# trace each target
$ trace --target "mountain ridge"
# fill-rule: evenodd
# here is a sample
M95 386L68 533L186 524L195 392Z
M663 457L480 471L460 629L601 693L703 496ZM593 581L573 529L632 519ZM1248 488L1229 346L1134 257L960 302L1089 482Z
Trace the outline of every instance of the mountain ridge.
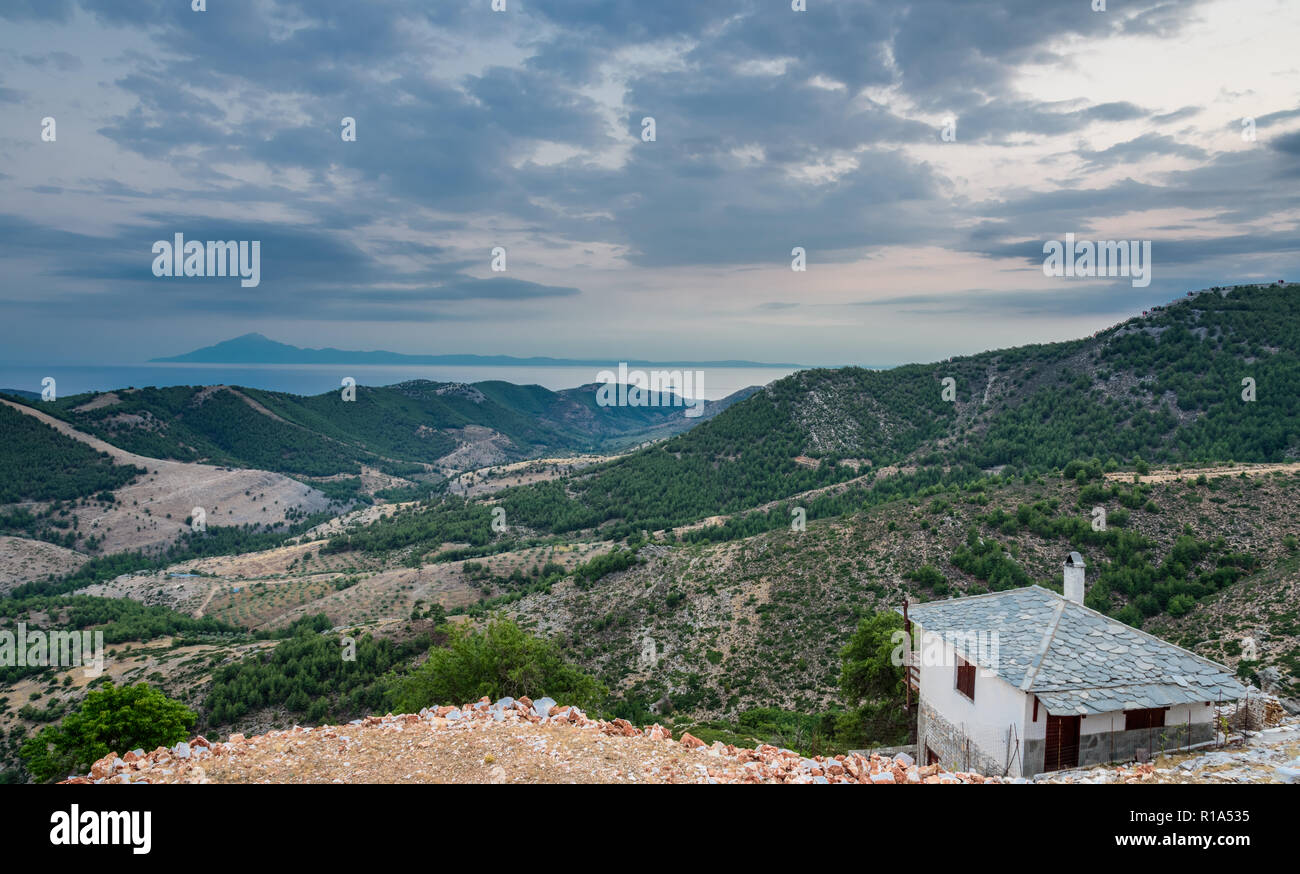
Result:
M312 396L227 385L126 389L70 395L48 403L14 395L13 402L26 404L121 449L156 458L218 463L311 477L355 475L368 466L397 477L442 471L439 461L468 444L482 444L484 451L469 454L486 464L524 460L554 451L602 451L658 439L697 425L758 390L753 386L716 401L703 401L695 418L682 398L665 392L650 396L655 405L607 406L600 404L593 385L558 391L498 381L463 383L417 379L386 386L356 386L350 402L338 389Z
M364 351L300 347L271 340L258 332L251 332L237 337L179 355L151 358L148 363L289 364L362 364L496 366L588 366L604 368L617 367L619 362L608 359L581 359L540 356L520 357L505 355L483 355L463 353L431 355L399 353L382 350ZM623 363L636 366L669 365L701 367L798 368L800 364L759 362L744 360L686 361L669 362L640 359L622 359Z

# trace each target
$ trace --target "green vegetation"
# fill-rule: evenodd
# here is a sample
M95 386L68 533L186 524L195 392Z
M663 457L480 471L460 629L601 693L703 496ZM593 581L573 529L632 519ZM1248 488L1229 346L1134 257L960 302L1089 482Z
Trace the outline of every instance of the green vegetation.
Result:
M119 688L108 682L102 689L88 693L77 711L64 718L60 725L46 727L22 745L19 753L32 777L39 782L47 782L72 774L85 773L94 762L112 752L123 754L134 749L152 750L160 746L169 746L185 739L197 716L193 712L144 683Z
M901 615L892 611L885 611L862 619L842 652L841 695L848 710L838 722L838 733L859 747L907 743L909 724L904 691L904 671L898 656L908 645Z
M394 679L391 694L394 712L414 712L428 706L473 702L485 695L494 700L507 696L518 698L526 695L535 699L548 696L561 703L589 709L599 706L608 694L606 688L568 663L554 643L528 634L508 619L494 619L481 631L459 625L453 632L448 647L432 649L426 662L406 676Z
M121 598L106 598L82 595L66 596L36 596L0 598L0 618L7 627L21 620L33 629L57 629L61 631L93 630L102 633L104 642L109 645L130 641L146 642L157 638L184 635L192 637L219 635L245 637L243 630L210 618L196 619L159 606L147 606L137 601ZM0 683L11 683L25 676L43 674L53 670L47 667L13 665L0 667Z
M286 631L291 636L269 652L259 653L216 671L205 703L206 721L212 725L229 725L248 713L264 707L281 707L315 725L330 721L341 722L384 709L388 673L403 666L432 643L428 633L400 643L366 634L355 639L354 659L345 660L348 642L337 635L324 633L331 625L326 617L321 615L301 619Z
M1224 538L1205 542L1185 533L1176 539L1162 562L1154 564L1151 557L1160 550L1156 541L1122 527L1110 527L1110 523L1128 525L1129 513L1120 508L1110 512L1106 530L1094 530L1088 521L1078 516L1058 515L1052 503L1040 501L1032 505L1019 504L1014 515L998 509L977 519L1008 537L1025 530L1047 540L1064 539L1069 549L1093 553L1094 576L1086 596L1086 605L1138 627L1148 618L1167 612L1175 617L1187 613L1199 598L1226 588L1257 565L1257 556L1228 552ZM951 564L990 584L993 591L1031 584L1032 580L1005 552L1005 547L973 530L968 534L967 545L953 552ZM1089 507L1098 501L1139 506L1148 513L1150 486L1122 487L1116 483L1108 489L1080 496L1078 506ZM1089 484L1081 492L1100 488ZM1106 558L1099 560L1098 549Z
M685 730L709 745L716 741L741 747L753 747L758 743L765 743L809 756L819 755L832 756L858 747L861 733L851 721L846 723L844 711L832 710L817 715L770 708L753 708L741 712L734 720L713 720L698 722L683 719L668 720L676 736ZM847 723L850 729L849 734L840 734ZM652 721L647 718L638 722Z
M119 447L148 457L207 462L313 477L360 473L363 464L399 477L427 473L426 466L455 449L459 442L446 431L475 425L491 428L514 442L521 457L533 450L555 449L588 450L633 439L656 427L683 428L677 407L598 407L592 391L553 392L538 386L517 386L492 380L470 386L417 380L387 387L356 387L355 401L344 401L339 390L308 397L249 388L184 386L116 391L109 403L86 408L104 393L74 395L41 405L42 410Z
M404 549L416 549L413 559L429 554L445 544L464 543L483 548L498 536L492 529L491 508L484 504L471 502L463 498L449 496L436 503L403 508L378 521L332 537L322 552L328 554L356 551L381 554Z
M106 453L97 452L82 442L66 436L33 417L0 403L0 432L5 436L0 442L0 505L24 501L68 500L118 488L132 481L146 470L130 465L115 465ZM25 527L22 517L0 515L0 530Z
M499 497L512 519L540 530L563 532L600 526L609 537L674 527L717 514L747 514L724 525L691 533L690 539L734 539L789 524L789 505L757 515L752 507L855 477L862 469L841 461L867 456L874 469L911 459L920 466L913 476L876 478L869 489L812 500L807 518L830 515L893 496L915 496L936 483L968 480L989 468L1009 464L1018 475L1033 475L1076 464L1067 474L1083 484L1101 476L1101 463L1075 461L1095 453L1126 464L1283 460L1300 448L1300 323L1290 288L1239 288L1226 297L1207 292L1090 339L997 350L933 365L910 365L880 372L854 368L802 371L775 383L692 430L568 480L509 489ZM960 404L977 405L985 427L973 429L957 415ZM939 379L950 376L957 381L957 404L943 401ZM1246 375L1258 380L1257 401L1243 402L1241 382ZM823 450L814 448L809 436L815 424ZM794 460L806 454L818 462L813 467Z
M989 584L991 591L998 591L1030 585L1032 581L1027 574L1012 558L1005 554L1004 548L994 540L982 538L973 530L968 537L966 545L959 547L953 552L950 561L954 566Z
M578 565L574 570L574 575L579 581L580 586L587 587L609 574L624 570L638 563L637 555L635 550L623 549L615 549L610 552L599 555L582 564Z

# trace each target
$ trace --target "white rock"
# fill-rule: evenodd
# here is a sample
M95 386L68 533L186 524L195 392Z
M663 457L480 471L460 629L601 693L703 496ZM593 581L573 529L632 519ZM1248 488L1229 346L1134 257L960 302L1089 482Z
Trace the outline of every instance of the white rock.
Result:
M1300 783L1300 768L1284 766L1280 766L1275 769L1275 774L1282 782L1290 784Z

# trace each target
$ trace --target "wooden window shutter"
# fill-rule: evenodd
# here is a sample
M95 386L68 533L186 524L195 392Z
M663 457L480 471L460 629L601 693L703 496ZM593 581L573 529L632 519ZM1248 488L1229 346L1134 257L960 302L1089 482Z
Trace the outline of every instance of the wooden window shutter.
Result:
M1163 727L1165 723L1165 708L1148 708L1125 711L1125 730L1145 729Z
M968 663L958 655L956 659L956 687L958 691L973 701L975 697L975 665Z

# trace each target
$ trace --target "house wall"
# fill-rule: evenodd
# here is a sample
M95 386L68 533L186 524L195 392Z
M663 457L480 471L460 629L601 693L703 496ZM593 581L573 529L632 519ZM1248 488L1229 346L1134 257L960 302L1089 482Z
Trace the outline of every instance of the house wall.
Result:
M1192 724L1211 721L1214 714L1214 706L1203 703L1173 705L1166 711L1165 720L1166 727L1177 725L1186 726L1190 714ZM1125 730L1125 719L1123 711L1095 715L1090 714L1081 719L1081 735ZM1040 715L1043 709L1040 705Z
M1085 717L1081 722L1080 751L1080 766L1136 759L1139 750L1144 750L1148 756L1154 756L1165 750L1171 750L1213 740L1216 735L1213 704L1203 703L1173 705L1166 711L1165 724L1162 728L1125 730L1125 718L1122 711Z
M1026 695L996 675L981 669L976 670L975 703L956 690L955 648L940 636L922 631L921 653L942 653L942 664L921 664L917 736L917 758L923 765L927 746L940 756L941 764L946 768L991 774L1019 776L1025 713Z
M1080 722L1079 758L1078 767L1084 767L1116 761L1132 761L1141 750L1151 757L1165 751L1215 740L1216 730L1213 722L1214 708L1212 704L1197 703L1171 706L1166 712L1165 727L1125 731L1126 720L1123 711L1086 715ZM1032 696L1030 696L1030 721L1026 728L1024 777L1043 772L1047 709L1040 705L1037 723L1032 722Z

